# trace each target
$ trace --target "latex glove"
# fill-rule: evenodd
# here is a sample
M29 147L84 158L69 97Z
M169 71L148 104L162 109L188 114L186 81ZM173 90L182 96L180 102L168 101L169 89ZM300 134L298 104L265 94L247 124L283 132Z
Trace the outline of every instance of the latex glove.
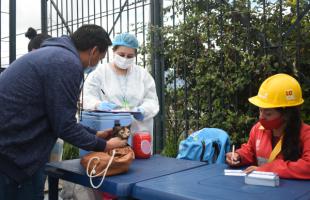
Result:
M138 112L133 114L133 115L136 120L143 121L144 117L144 110L142 108L139 107L135 108L131 111L136 112Z
M110 111L117 107L117 105L113 103L107 102L101 102L97 107L98 110L109 111Z

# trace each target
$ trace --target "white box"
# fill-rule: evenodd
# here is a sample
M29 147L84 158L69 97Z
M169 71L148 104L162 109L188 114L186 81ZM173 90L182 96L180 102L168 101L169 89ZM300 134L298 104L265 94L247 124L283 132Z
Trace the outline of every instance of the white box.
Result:
M255 185L270 186L274 187L279 186L279 184L280 180L278 175L272 172L264 172L254 171L251 173L246 175L245 178L245 183L248 184Z

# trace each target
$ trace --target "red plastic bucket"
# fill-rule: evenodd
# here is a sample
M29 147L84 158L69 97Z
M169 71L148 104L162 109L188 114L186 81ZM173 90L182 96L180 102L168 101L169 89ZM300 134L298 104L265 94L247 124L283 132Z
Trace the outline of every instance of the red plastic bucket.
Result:
M151 141L151 137L150 133L146 132L136 132L133 137L133 148L135 155L136 158L148 158L151 156L152 148Z

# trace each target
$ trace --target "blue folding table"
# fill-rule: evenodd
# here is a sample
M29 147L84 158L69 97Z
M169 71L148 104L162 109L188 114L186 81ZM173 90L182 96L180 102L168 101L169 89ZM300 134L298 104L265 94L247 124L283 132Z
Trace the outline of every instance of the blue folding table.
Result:
M205 163L196 161L180 160L174 158L170 158L158 155L155 155L148 159L135 159L131 165L129 170L127 173L115 176L106 177L102 185L99 190L111 193L119 197L117 199L125 199L131 196L133 187L136 183L154 178L159 177L194 168L205 165ZM48 163L45 170L48 176L49 186L49 199L52 200L58 199L58 183L59 179L67 180L67 181L90 187L89 179L86 174L84 168L80 164L80 159L73 160L68 160L60 162ZM93 181L97 184L96 180Z
M228 176L224 176L224 169L228 166L224 165L209 165L203 166L157 178L137 183L133 189L133 197L138 199L153 200L206 200L210 199L225 200L230 200L234 199L243 200L263 200L261 199L270 200L291 200L295 199L302 200L310 200L310 181L280 179L280 186L275 187L248 185L244 183L244 177Z

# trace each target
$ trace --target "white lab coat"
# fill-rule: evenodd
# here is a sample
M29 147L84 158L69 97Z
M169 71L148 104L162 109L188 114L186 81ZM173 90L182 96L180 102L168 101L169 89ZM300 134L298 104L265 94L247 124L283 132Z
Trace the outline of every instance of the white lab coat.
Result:
M122 78L127 82L125 90L119 89L121 88L120 79L113 68L111 64L101 64L94 71L89 74L84 84L83 95L83 105L84 109L96 109L96 105L102 101L112 102L121 107L123 95L125 91L125 95L129 103L129 107L131 108L141 107L144 111L144 120L140 121L133 119L131 126L131 132L134 133L138 131L146 131L150 132L153 139L153 119L159 110L159 105L154 80L147 70L139 66L134 65L128 70L126 79Z

